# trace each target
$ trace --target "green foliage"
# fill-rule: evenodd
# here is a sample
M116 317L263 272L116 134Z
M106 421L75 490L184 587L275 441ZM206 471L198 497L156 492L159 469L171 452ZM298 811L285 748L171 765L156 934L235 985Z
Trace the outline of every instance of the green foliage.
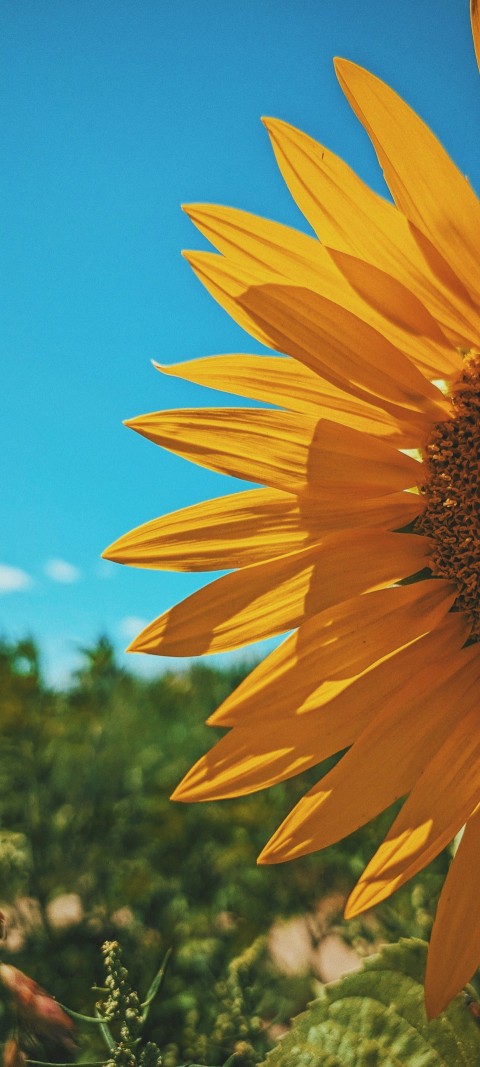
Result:
M380 954L367 960L361 971L323 989L321 995L295 1023L291 1031L265 1060L264 1067L471 1067L480 1062L480 1029L469 1012L464 996L457 997L440 1017L428 1023L425 1013L423 994L423 983L427 945L419 940L401 940L399 944L387 946Z
M0 643L0 812L4 835L0 840L0 899L28 894L39 916L20 923L20 940L13 962L69 1006L83 1013L91 1010L91 988L101 982L100 947L105 940L121 939L133 988L143 991L169 949L171 955L160 995L151 1007L144 1038L162 1049L163 1067L174 1067L188 1061L217 1065L235 1054L237 1067L259 1061L273 1044L273 1034L316 995L314 975L280 975L265 949L265 936L276 919L313 912L319 899L333 890L345 895L365 866L392 819L392 812L325 852L280 866L256 867L256 856L294 803L319 778L319 768L264 793L214 804L181 805L170 802L170 793L189 767L222 735L203 722L247 673L240 665L223 671L203 665L144 681L118 668L110 642L102 637L94 648L83 650L84 662L69 690L53 693L43 682L34 642ZM372 952L379 940L396 940L400 934L428 937L434 903L449 859L443 854L423 877L396 894L395 901L339 930L363 953ZM51 906L74 893L79 915L59 922ZM95 1046L82 1052L83 1058L98 1058Z
M32 862L32 857L28 839L24 833L13 833L9 831L0 831L0 885L2 889L2 896L4 900L13 901L26 888L31 874Z

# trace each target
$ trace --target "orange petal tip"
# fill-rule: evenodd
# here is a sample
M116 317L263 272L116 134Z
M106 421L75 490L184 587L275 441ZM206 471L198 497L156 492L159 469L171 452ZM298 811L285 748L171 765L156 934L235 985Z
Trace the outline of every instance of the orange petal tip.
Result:
M285 857L278 854L278 850L272 848L272 842L269 841L257 858L257 865L272 865L283 861Z
M437 1000L430 1000L425 992L424 1002L426 1018L429 1023L434 1019L448 1006L449 1000L448 1000L443 1003L443 1001L437 1002Z
M122 549L125 538L121 537L105 548L101 554L101 558L113 562L122 564L125 563Z
M349 62L336 55L333 59L333 64L336 76L340 80L342 69L343 64Z
M344 915L347 920L358 916L373 907L383 899L382 885L373 885L367 882L360 881L355 887L347 900L344 911Z
M348 80L348 78L357 75L361 77L376 77L360 65L350 60L340 57L335 57L333 61L336 76L343 91L345 91L345 84Z
M188 798L185 794L182 788L182 783L179 784L174 790L170 796L170 801L181 802L187 802Z
M345 906L344 911L344 918L347 920L354 918L361 914L363 909L362 910L361 902L357 899L351 901L349 897Z
M278 126L286 125L283 121L270 116L261 116L261 121L264 126L269 134L272 134Z
M129 653L136 652L140 652L144 651L140 642L139 639L142 636L140 635L136 638L126 647L125 652Z

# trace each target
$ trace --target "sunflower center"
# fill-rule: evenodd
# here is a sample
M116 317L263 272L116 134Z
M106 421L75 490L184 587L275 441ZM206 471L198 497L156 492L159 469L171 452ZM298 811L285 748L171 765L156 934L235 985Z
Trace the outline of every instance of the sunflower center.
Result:
M466 612L472 623L471 638L480 640L479 573L480 565L480 355L467 357L463 371L452 387L452 417L434 427L423 455L425 477L420 489L425 499L425 509L417 524L417 530L432 538L435 546L430 565L434 575L455 581L458 591L454 609Z

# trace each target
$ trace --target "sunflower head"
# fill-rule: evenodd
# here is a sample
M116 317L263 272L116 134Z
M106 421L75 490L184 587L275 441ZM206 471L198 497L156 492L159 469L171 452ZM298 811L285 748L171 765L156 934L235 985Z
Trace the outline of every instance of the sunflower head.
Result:
M317 237L234 209L195 204L185 210L217 251L185 254L206 289L253 338L273 351L269 355L241 354L214 356L157 370L257 402L257 406L156 412L135 418L128 424L143 436L199 465L258 485L146 523L112 544L104 556L132 566L229 572L146 626L129 650L179 657L235 649L263 638L290 633L209 719L230 730L191 770L173 795L184 802L236 796L265 788L346 749L341 759L301 800L265 846L259 862L276 863L309 853L347 835L401 797L408 798L351 896L346 911L353 915L381 900L427 864L467 824L443 891L433 932L426 980L428 1012L435 1015L470 976L480 959L480 924L471 867L480 845L480 781L478 695L480 674L479 615L480 295L478 289L480 201L433 134L390 87L354 63L336 61L339 83L372 141L394 202L377 196L337 157L296 128L275 119L264 120L283 178ZM474 0L471 23L478 43L480 17Z

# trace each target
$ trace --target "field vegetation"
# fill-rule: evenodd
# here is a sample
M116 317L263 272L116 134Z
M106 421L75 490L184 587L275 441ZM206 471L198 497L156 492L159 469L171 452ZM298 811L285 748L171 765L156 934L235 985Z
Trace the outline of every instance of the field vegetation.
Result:
M315 954L326 934L339 936L363 956L402 935L428 937L437 892L447 868L447 855L376 912L347 925L341 919L341 904L392 818L392 812L335 847L288 865L256 867L257 853L298 797L319 777L319 768L269 791L216 804L182 805L170 802L170 793L188 768L212 743L214 732L203 721L246 674L241 664L221 670L203 664L145 681L119 667L109 640L103 638L84 652L82 665L68 690L52 691L43 681L37 645L31 640L0 644L0 898L8 932L0 958L25 972L71 1009L91 1016L105 983L103 943L119 942L130 985L143 998L163 961L166 972L149 1011L142 1039L160 1051L162 1067L190 1064L258 1064L318 990L322 975ZM290 922L293 945L300 929L310 937L312 953L287 964L273 949L280 922ZM98 1027L79 1024L75 1057L84 1062L108 1060ZM31 1059L65 1061L65 1048L32 1043ZM1 994L3 1041L11 1031L12 1015L8 997Z

